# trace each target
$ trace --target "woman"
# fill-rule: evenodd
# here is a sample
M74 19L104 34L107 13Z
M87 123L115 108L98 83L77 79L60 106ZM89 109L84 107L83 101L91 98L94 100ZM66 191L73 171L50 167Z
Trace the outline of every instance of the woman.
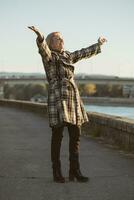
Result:
M83 176L80 170L79 155L79 146L80 142L81 126L83 123L88 121L88 118L81 100L77 86L74 80L74 68L73 64L80 60L84 58L88 58L101 52L100 46L107 40L101 37L98 39L98 43L83 49L74 52L64 51L64 41L62 35L58 32L53 32L48 35L45 40L44 37L36 27L32 26L28 28L35 32L37 36L36 40L42 60L46 74L47 79L49 84L48 91L48 106L49 124L52 129L51 148L51 157L53 173L53 178L55 182L64 183L65 179L62 174L61 169L60 152L61 144L63 133L64 126L67 126L69 134L69 159L70 163L69 176L69 180L72 181L76 180L80 182L87 182L90 178Z

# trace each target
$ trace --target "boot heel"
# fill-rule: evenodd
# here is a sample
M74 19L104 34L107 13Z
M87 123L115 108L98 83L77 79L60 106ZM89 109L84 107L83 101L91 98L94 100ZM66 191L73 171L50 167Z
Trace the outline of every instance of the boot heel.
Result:
M73 174L69 174L69 181L73 181L74 182L76 178L76 181L81 182L88 182L89 180L89 178L82 175L80 170L76 170L76 172L75 170Z

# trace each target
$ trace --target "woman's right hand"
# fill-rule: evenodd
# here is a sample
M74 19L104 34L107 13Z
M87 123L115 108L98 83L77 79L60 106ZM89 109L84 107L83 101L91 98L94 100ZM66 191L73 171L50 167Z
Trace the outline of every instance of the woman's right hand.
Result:
M39 30L33 26L29 26L27 27L33 31L38 35L40 34Z
M38 29L33 26L28 26L28 28L35 32L37 36L38 41L42 42L44 39L44 38L43 34L40 33Z

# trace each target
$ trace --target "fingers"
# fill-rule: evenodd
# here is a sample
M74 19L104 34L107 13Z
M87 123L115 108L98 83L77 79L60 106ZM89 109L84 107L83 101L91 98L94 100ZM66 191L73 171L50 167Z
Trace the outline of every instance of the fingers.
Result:
M33 31L38 35L39 31L38 29L33 26L28 26L29 29Z
M107 39L103 38L100 40L102 43L106 42L106 40Z
M103 37L99 37L98 42L100 42L102 44L108 41Z
M28 26L29 29L34 30L35 30L35 27L33 26Z
M104 37L102 40L103 42L107 42L107 41Z

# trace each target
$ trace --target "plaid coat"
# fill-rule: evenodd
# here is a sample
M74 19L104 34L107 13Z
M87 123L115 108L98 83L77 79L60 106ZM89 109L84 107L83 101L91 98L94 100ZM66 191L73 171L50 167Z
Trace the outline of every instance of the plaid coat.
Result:
M37 38L37 45L39 49L39 52L42 58L43 63L49 85L48 90L48 105L49 123L50 127L57 126L68 123L74 124L80 126L85 122L87 122L88 118L81 99L79 93L77 86L74 79L74 68L73 64L80 60L84 58L88 58L101 52L100 45L97 43L93 45L74 52L63 51L62 53L59 53L55 51L50 51L49 47L44 39L40 43Z

